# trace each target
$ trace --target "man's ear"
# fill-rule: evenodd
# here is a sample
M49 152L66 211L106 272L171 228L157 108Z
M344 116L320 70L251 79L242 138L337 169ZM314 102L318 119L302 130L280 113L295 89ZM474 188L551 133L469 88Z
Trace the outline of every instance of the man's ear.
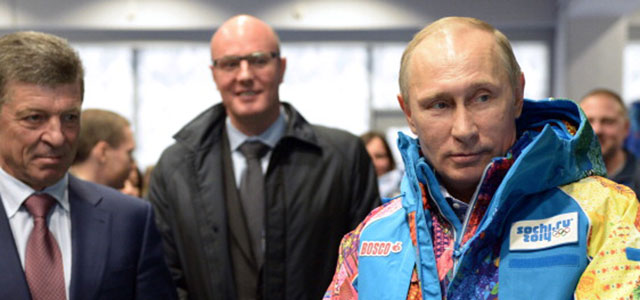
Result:
M219 90L218 85L216 79L215 70L213 65L209 65L209 68L211 72L212 78L216 86L216 89Z
M521 115L523 107L524 92L525 80L524 73L521 72L515 92L515 116L517 119Z
M412 121L412 116L409 103L405 102L405 100L401 93L397 95L397 100L404 114L408 124L412 132L417 135L417 132L416 127L413 120Z
M282 57L278 60L280 60L280 67L279 72L280 70L279 77L280 75L279 82L280 83L282 83L283 82L286 69L287 61L285 57Z
M110 147L108 143L105 141L98 141L91 151L91 157L93 157L95 161L96 161L101 164L105 164L107 161L107 157L106 153L109 147Z

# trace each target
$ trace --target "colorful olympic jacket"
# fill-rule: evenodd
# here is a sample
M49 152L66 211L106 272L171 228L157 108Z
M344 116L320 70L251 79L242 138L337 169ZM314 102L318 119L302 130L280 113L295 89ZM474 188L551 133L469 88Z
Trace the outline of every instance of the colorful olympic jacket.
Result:
M456 215L442 195L434 171L419 153L418 141L400 134L399 143L406 169L402 184L402 194L374 210L356 229L342 239L337 270L324 299L496 299L619 299L638 299L640 295L640 224L637 199L630 189L599 176L605 173L597 140L584 115L573 102L565 100L525 101L522 116L516 121L518 140L504 157L496 158L487 166L463 223Z

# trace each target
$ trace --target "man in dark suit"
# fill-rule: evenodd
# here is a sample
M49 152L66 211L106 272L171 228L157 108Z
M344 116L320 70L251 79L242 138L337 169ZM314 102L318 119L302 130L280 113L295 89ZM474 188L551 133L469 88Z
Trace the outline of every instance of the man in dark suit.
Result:
M0 295L1 299L176 299L175 291L163 255L160 236L156 230L150 205L141 200L126 196L112 189L77 179L67 173L76 153L83 93L83 68L77 53L61 38L46 34L33 32L20 32L0 37Z

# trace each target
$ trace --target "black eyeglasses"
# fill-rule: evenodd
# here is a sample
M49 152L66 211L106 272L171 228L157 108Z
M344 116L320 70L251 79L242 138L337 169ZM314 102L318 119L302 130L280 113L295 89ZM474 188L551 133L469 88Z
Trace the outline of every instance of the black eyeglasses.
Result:
M231 71L235 71L239 68L241 60L246 60L251 67L256 68L260 68L264 67L274 58L279 57L279 52L272 52L268 53L262 52L255 52L250 54L242 56L225 56L218 59L213 59L213 66L222 70L230 72Z

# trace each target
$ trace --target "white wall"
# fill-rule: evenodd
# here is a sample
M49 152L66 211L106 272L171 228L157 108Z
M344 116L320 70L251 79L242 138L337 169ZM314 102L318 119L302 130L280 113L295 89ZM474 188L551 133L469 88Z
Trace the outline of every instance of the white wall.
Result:
M258 16L278 29L292 29L301 30L418 28L442 16L451 15L465 15L479 17L501 27L552 26L555 21L556 0L485 0L481 1L473 0L439 1L407 0L384 1L376 0L273 0L264 1L244 0L209 1L195 0L47 0L0 0L0 10L4 11L6 18L0 18L0 26L7 28L29 27L36 28L111 29L133 30L146 29L169 29L173 30L210 29L234 14L247 13Z

